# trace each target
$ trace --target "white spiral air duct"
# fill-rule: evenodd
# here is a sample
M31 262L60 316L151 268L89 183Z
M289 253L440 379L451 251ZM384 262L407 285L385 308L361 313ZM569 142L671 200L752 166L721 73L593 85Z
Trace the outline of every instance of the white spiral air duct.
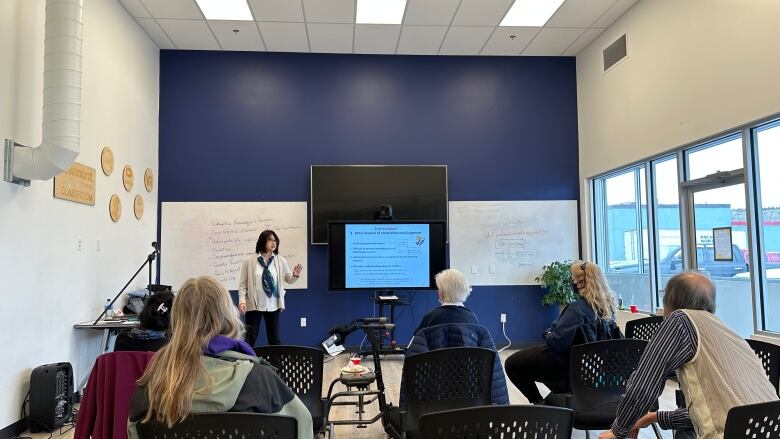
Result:
M82 56L82 0L46 0L45 25L42 142L38 147L33 148L14 146L13 173L14 178L26 180L48 180L66 170L78 156L80 145L81 72Z

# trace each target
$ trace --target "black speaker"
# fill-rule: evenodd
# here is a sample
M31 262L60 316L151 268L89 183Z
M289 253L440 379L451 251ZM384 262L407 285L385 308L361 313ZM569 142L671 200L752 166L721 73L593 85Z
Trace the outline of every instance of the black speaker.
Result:
M31 373L30 384L29 415L30 432L52 431L63 426L72 417L73 375L72 367L70 363L63 362L36 367Z

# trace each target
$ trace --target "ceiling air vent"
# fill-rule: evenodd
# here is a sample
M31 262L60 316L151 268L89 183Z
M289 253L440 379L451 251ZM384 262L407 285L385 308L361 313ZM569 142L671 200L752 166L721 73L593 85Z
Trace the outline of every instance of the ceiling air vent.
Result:
M605 72L621 60L627 56L626 34L624 34L609 46L603 50L603 56L604 70Z

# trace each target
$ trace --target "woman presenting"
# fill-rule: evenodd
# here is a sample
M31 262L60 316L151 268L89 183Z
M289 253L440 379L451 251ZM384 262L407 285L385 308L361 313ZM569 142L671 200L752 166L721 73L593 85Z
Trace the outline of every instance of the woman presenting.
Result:
M254 346L259 330L261 320L265 317L267 337L269 345L280 345L279 324L279 314L285 307L284 297L286 292L283 286L284 282L291 284L297 281L303 268L301 264L297 264L291 271L285 258L279 255L279 237L271 230L265 230L259 236L255 250L256 254L249 257L242 265L239 283L239 310L245 315L246 327L246 341L250 346Z

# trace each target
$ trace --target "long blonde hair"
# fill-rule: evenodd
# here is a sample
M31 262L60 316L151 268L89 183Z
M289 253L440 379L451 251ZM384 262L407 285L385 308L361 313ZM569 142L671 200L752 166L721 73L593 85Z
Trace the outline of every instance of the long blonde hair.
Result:
M577 260L572 262L570 270L575 283L584 278L585 288L578 293L589 303L599 317L606 320L613 319L616 313L617 307L615 295L609 286L600 267L594 263Z
M148 409L142 423L154 419L159 422L166 422L169 427L184 420L190 412L193 394L208 391L209 383L200 389L195 389L198 378L208 376L200 360L205 347L214 336L221 335L233 338L241 338L243 334L243 327L236 310L225 287L213 277L205 276L191 279L185 282L174 299L170 324L171 336L169 343L156 354L137 384L146 386Z

